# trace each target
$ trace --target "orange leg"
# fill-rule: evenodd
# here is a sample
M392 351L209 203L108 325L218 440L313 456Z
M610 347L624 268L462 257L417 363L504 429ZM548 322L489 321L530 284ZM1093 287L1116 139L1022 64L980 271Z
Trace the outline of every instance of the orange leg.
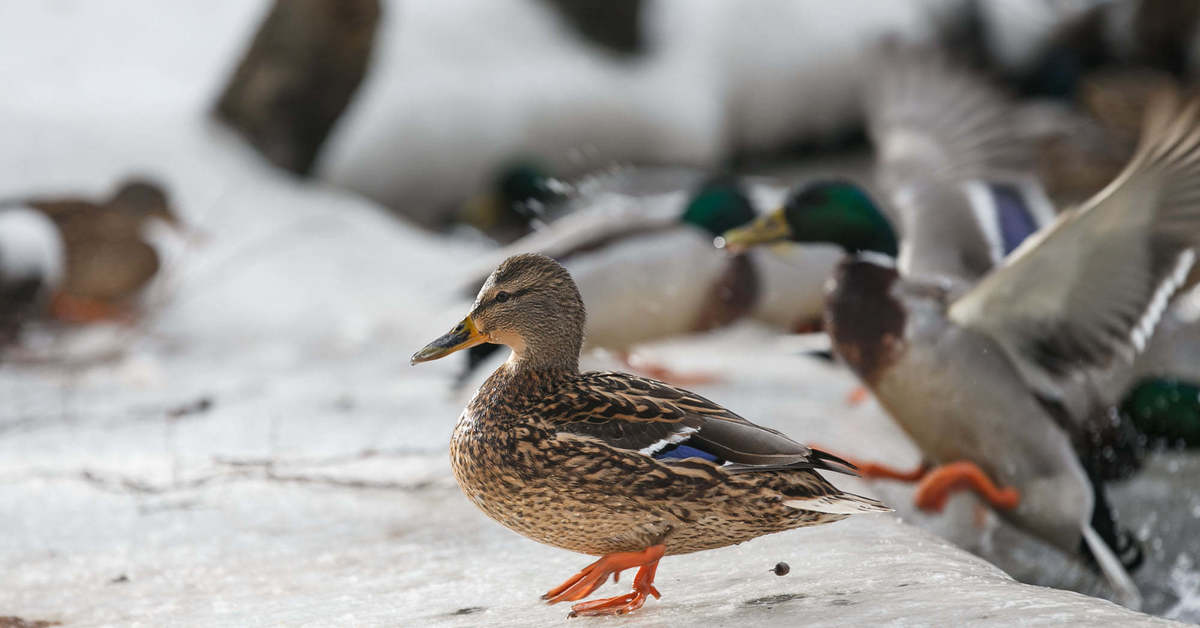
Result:
M923 510L940 512L944 507L950 495L957 490L970 489L974 491L994 508L1008 510L1016 507L1020 502L1020 493L1012 487L999 488L975 463L964 461L960 461L941 466L928 473L918 486L914 500L915 504Z
M130 312L125 308L100 300L83 297L72 296L62 293L57 293L51 298L50 311L52 317L62 322L76 324L84 324L110 320L126 320L130 318Z
M869 391L862 385L857 386L848 393L845 401L847 405L853 407L859 405L864 402L869 398Z
M659 591L652 585L657 566L665 551L665 545L656 545L637 552L623 552L606 555L586 567L574 576L542 596L550 604L566 601L577 601L589 595L612 575L616 576L622 570L634 567L639 567L632 590L630 594L575 604L570 616L624 614L640 608L649 596L660 597Z
M922 479L928 471L928 466L923 463L914 469L910 470L901 470L877 463L862 461L851 457L833 454L855 466L860 476L867 479L889 479L907 482L916 482ZM820 450L829 453L833 453L830 449L810 444L811 448Z
M628 352L617 352L618 359L630 370L641 375L683 387L711 384L720 380L716 376L696 373L688 374L679 373L666 367L639 359L635 365Z

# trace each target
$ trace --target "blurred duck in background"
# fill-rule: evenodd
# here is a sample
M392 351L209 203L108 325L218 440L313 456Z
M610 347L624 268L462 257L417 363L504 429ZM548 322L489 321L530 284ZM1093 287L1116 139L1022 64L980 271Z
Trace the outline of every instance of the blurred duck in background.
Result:
M458 220L498 242L508 244L568 214L587 210L598 196L617 195L637 199L673 193L683 189L691 189L702 183L705 175L702 171L686 168L614 166L571 181L550 175L548 166L537 159L523 158L512 160L499 169L488 186L467 200L458 215Z
M74 323L127 319L134 314L138 297L160 270L160 255L146 234L150 224L157 220L177 229L182 227L160 185L139 179L124 182L110 198L100 202L71 198L34 198L0 205L0 290L5 299L0 306L0 317L11 341L22 322L46 313L60 322Z
M1053 224L1013 252L978 284L962 292L935 276L913 274L888 259L892 251L857 239L868 214L881 214L870 202L832 208L826 198L802 189L774 214L726 235L726 243L737 248L780 239L836 242L851 256L838 266L827 305L827 326L837 351L938 468L895 475L921 481L915 499L922 508L940 510L951 491L970 487L1004 517L1067 552L1094 559L1124 603L1135 607L1141 599L1126 570L1140 563L1140 552L1130 534L1119 531L1106 504L1101 482L1109 473L1090 451L1107 446L1113 428L1109 413L1095 406L1094 373L1127 363L1147 344L1172 294L1181 286L1194 262L1200 227L1200 101L1181 102L1172 92L1161 95L1147 116L1139 149L1117 180L1079 207L1066 210ZM947 114L949 104L930 99L924 109L967 130L983 127ZM937 95L935 84L916 90L886 92ZM827 225L832 214L838 230L819 230L814 223ZM895 79L920 75L893 71Z
M789 245L730 257L712 248L711 240L720 233L753 220L757 215L751 196L736 178L719 175L701 183L686 201L682 191L644 196L607 192L585 194L593 205L570 214L511 244L485 260L488 267L519 252L540 252L568 267L589 305L585 347L613 350L630 368L677 383L707 381L708 376L680 374L641 360L631 360L630 352L640 344L673 336L708 331L747 317L789 332L817 329L823 308L823 285L839 256L833 249ZM469 350L463 380L500 347L486 343ZM474 293L482 283L482 275L468 288ZM772 196L772 190L761 189L763 196Z

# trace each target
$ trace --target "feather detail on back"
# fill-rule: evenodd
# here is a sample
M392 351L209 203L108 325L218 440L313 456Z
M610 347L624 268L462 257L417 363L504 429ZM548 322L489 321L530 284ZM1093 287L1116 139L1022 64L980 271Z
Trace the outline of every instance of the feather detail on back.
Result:
M568 393L557 395L543 407L544 414L557 417L553 427L562 437L587 437L597 439L611 446L661 458L679 458L683 455L668 455L672 449L685 447L707 454L704 459L728 463L722 468L731 473L783 470L818 469L854 474L853 466L835 456L815 451L775 430L755 424L699 395L653 380L623 373L591 372L580 375Z
M1200 99L1183 105L1173 93L1157 99L1148 112L1141 146L1121 175L1082 206L1064 212L1052 226L1030 238L1006 259L1004 265L951 305L948 316L958 324L989 334L1006 349L1028 382L1050 396L1057 394L1058 381L1084 369L1109 367L1117 359L1129 360L1143 348L1169 301L1195 263L1194 247L1200 244Z

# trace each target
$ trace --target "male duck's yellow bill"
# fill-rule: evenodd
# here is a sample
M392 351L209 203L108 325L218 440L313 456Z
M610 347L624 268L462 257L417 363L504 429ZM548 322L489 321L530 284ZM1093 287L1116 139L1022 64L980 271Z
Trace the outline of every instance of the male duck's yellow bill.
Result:
M455 352L464 349L489 341L488 336L477 329L471 317L468 316L450 331L427 345L412 356L411 365L438 359Z
M791 229L786 220L783 209L780 208L761 216L746 226L726 231L722 236L718 236L714 243L719 248L723 248L735 253L741 252L757 245L772 243L788 239L791 235Z

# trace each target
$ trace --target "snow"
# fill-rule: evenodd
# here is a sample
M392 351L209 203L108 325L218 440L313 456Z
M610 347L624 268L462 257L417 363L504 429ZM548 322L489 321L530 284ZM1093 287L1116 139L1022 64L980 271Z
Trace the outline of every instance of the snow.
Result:
M0 207L0 285L7 281L25 278L43 278L52 286L61 280L63 260L62 255L62 239L52 221L44 214L30 208L18 205L11 207Z
M136 327L106 326L60 335L37 329L26 345L0 362L0 614L69 625L350 625L559 626L568 609L542 605L537 596L591 560L524 539L485 518L461 495L448 470L447 439L463 399L450 392L452 359L410 368L408 356L463 315L448 306L482 244L424 234L360 197L278 174L201 114L263 7L242 2L106 4L61 1L0 5L0 42L23 53L0 55L0 77L6 85L28 85L0 99L0 196L106 193L130 173L147 173L164 182L183 219L204 237L179 244L148 300L148 316ZM1068 562L1001 529L973 529L969 497L955 499L945 519L910 513L910 487L837 478L839 486L884 497L902 511L765 537L744 545L663 560L657 585L664 595L618 625L1052 624L1065 622L1127 626L1160 622L1094 597L1017 583L997 568L906 522L961 532L965 544L994 542L992 554L1057 585L1100 586L1083 568L1045 575L1045 567ZM699 392L805 441L898 464L916 461L915 450L873 403L847 409L842 400L854 383L846 372L803 357L759 327L744 325L703 337L680 339L646 348L650 357L682 369L717 373L722 379ZM1168 455L1115 500L1149 539L1160 613L1197 620L1194 524L1200 494L1171 480L1196 474L1191 458ZM781 559L793 567L785 578L767 571ZM610 365L600 354L587 359L590 366Z

